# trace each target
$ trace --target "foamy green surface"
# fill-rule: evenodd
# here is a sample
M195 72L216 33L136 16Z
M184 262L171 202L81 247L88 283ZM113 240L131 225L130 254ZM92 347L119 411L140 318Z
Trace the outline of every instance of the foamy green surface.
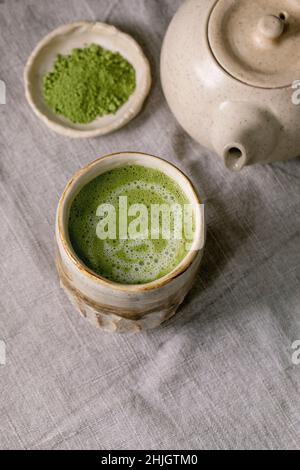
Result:
M69 235L74 250L82 261L92 270L99 275L116 282L126 284L136 284L147 283L160 278L173 270L187 254L185 239L179 240L172 239L164 240L161 235L158 240L145 239L135 240L101 240L97 237L96 228L100 219L96 214L99 205L109 203L116 207L118 221L118 212L119 196L128 196L128 207L133 204L142 203L146 205L150 215L150 208L152 204L178 204L182 206L189 202L177 183L160 171L137 165L128 165L110 171L94 179L81 190L74 200L70 210L69 227ZM174 227L175 219L171 217L172 227ZM137 217L128 217L129 222ZM150 216L149 218L149 227L151 231ZM119 227L117 223L117 236Z

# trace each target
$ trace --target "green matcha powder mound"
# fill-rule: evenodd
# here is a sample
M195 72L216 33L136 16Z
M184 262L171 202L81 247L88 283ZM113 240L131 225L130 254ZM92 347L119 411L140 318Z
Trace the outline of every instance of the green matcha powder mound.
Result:
M107 50L95 44L91 44L87 48L75 49L67 56L58 55L52 71L43 78L43 93L48 106L57 114L62 115L74 123L87 124L99 117L110 114L115 114L118 110L129 98L136 88L136 77L134 68L122 55Z

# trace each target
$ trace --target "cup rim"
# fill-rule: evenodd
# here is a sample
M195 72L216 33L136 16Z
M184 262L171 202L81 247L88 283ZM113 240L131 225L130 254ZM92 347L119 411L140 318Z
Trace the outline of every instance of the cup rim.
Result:
M201 199L192 182L187 175L174 164L162 158L147 153L131 151L123 151L104 155L92 161L77 171L69 181L66 186L60 198L58 205L56 219L58 234L63 247L69 259L82 274L98 284L121 291L134 292L150 291L164 286L168 284L173 280L183 274L192 264L195 260L199 252L204 249L205 241L205 221L204 212L201 213L201 245L198 249L190 250L180 263L169 273L160 278L145 284L124 284L115 282L108 279L97 274L87 266L83 262L77 255L68 239L67 230L63 215L64 204L67 197L78 181L84 174L88 173L96 166L103 161L113 157L131 155L143 156L159 160L172 167L184 178L192 193L195 200L201 205Z

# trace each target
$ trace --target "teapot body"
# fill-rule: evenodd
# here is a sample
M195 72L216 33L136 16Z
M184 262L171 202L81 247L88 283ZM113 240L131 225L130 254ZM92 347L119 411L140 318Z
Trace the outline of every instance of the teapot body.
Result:
M300 156L300 92L297 88L300 83L296 82L300 77L295 76L294 90L292 85L272 88L253 86L234 77L219 64L212 52L207 32L211 15L217 0L186 0L171 22L164 41L161 58L161 77L164 94L173 113L184 129L199 143L213 150L222 158L229 169L237 171L250 164L285 160Z

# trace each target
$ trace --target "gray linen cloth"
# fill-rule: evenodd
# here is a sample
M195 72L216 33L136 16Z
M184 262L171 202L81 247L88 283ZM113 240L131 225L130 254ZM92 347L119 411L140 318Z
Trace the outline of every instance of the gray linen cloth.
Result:
M180 4L181 0L0 0L0 77L7 85L7 105L0 105L0 286L0 339L6 343L6 365L0 365L0 449L300 449L300 366L292 362L292 343L300 338L300 272L299 221L300 160L248 168L241 174L231 174L214 155L190 139L175 121L164 100L159 79L159 58L162 41L169 22ZM205 200L208 224L208 238L203 264L194 288L177 316L159 329L138 335L124 336L106 334L92 327L76 313L59 286L54 263L54 219L59 197L68 180L76 170L98 156L112 152L129 149L156 154L174 162L191 176ZM22 74L27 57L40 39L59 25L81 19L107 21L130 33L140 42L152 64L155 85L141 115L120 131L103 138L78 141L56 135L34 116L25 100Z

